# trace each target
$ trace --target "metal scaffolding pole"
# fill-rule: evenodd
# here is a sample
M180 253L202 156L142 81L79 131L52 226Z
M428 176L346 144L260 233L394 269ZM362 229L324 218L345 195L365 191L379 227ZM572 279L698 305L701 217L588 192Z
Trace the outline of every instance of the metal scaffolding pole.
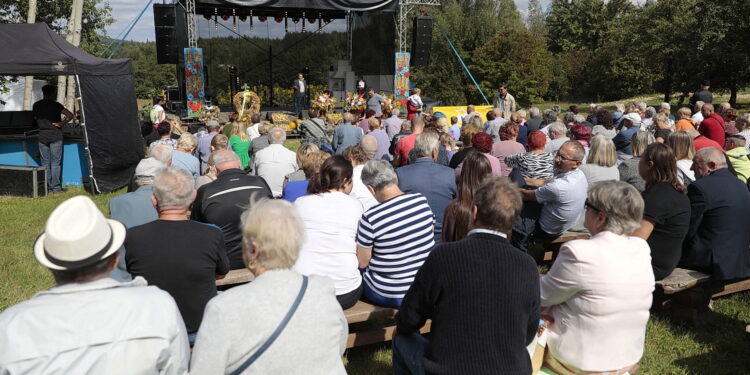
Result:
M32 109L32 102L31 104L32 96L33 84L34 76L26 76L25 81L24 94L23 109L28 111ZM35 23L37 8L37 0L30 0L29 5L27 19L27 23ZM13 51L5 51L11 53Z
M440 0L399 0L399 10L396 22L396 30L398 41L398 48L397 52L407 52L409 48L408 42L409 32L409 17L414 9L420 6L440 6Z
M188 39L188 48L197 48L197 39L195 19L196 13L195 0L186 0L186 23Z

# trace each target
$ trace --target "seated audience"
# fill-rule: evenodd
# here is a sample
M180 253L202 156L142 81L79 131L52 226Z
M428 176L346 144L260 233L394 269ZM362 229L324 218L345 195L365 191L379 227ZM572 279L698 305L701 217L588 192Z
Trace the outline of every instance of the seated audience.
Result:
M82 195L68 199L55 208L47 220L44 232L34 241L33 252L38 262L52 273L56 286L38 293L28 300L5 309L0 316L0 371L5 374L57 373L62 374L183 374L187 372L190 354L185 327L176 304L170 295L154 286L147 286L147 281L140 277L128 282L119 282L108 277L118 264L119 250L125 240L126 227L115 220L107 220L90 198Z
M586 163L580 166L581 171L585 174L589 186L595 182L604 181L616 181L620 179L618 168L616 164L617 160L617 155L613 141L602 135L598 135L591 138L590 149Z
M726 146L725 146L727 158L735 172L737 176L742 182L747 183L748 179L750 176L750 158L746 149L745 150L746 141L744 137L739 135L731 135L726 137Z
M411 134L411 121L402 121L401 124L400 131L394 135L391 139L391 141L389 149L389 153L393 156L395 156L395 149L399 141L403 138Z
M453 138L448 132L443 132L445 133L440 134L439 139L440 149L446 150L446 157L449 163L456 152L455 140Z
M293 269L301 274L326 276L333 281L337 299L344 310L353 306L362 294L362 280L358 270L355 240L358 222L363 212L362 204L355 198L349 195L352 189L352 164L341 155L335 155L327 159L322 165L319 173L314 174L308 186L308 194L295 200L295 207L302 221L305 231L305 240Z
M542 179L544 180L553 178L554 155L544 151L544 147L546 142L546 136L539 130L530 132L527 143L529 151L508 156L504 159L507 166L519 172L522 178L527 179Z
M240 241L242 237L240 225L240 215L249 203L252 207L251 199L272 198L271 192L265 181L260 177L246 175L242 169L239 159L234 152L227 150L220 150L213 153L217 175L216 180L203 186L197 190L197 195L192 207L191 220L217 225L224 233L225 246L231 269L239 269L244 268Z
M473 219L473 197L475 192L492 174L491 168L488 160L480 153L474 150L465 158L466 168L462 169L458 185L458 196L446 207L443 220L442 233L441 238L443 242L454 242L465 238L470 230Z
M277 200L263 200L256 203L242 215L242 238L243 258L255 277L253 282L232 288L213 298L207 305L190 362L191 373L202 374L229 373L278 374L298 374L314 372L324 374L346 374L342 359L346 345L347 324L340 307L334 297L334 286L327 277L303 276L289 269L295 263L304 239L304 226L290 203ZM279 335L272 335L279 328Z
M213 120L209 120L206 124L206 129L208 133L202 136L198 140L198 146L197 155L201 162L201 173L205 173L207 166L206 164L210 155L213 151L212 150L212 142L215 136L219 134L220 125L217 121Z
M402 129L402 125L404 122L399 116L399 111L395 109L391 111L389 110L384 112L383 117L383 125L389 138L389 146L391 141L392 141L396 134L400 133Z
M217 294L215 280L217 275L224 275L229 272L229 261L227 257L222 231L214 225L200 223L188 219L190 207L195 197L194 181L187 171L176 167L169 167L159 171L154 178L152 200L159 214L158 220L128 229L125 242L127 271L132 275L144 277L149 283L169 293L176 301L185 323L191 344L193 343L207 302Z
M413 148L414 148L417 136L423 132L425 127L425 119L421 116L417 116L411 119L411 134L408 135L398 140L393 153L395 166L405 166L408 162L409 154Z
M454 154L450 161L448 166L454 169L457 168L469 152L473 150L472 139L475 134L482 132L482 128L479 126L464 125L461 129L460 140L462 144L461 149Z
M510 245L507 238L522 205L521 197L514 186L506 178L490 177L473 196L473 228L466 239L439 245L422 265L396 316L397 334L393 342L394 374L446 373L453 374L530 374L532 369L526 346L532 342L539 324L539 276L536 264L532 258ZM432 328L429 339L419 334L427 319L432 319Z
M747 152L750 153L750 113L746 113L741 116L737 118L735 122L735 126L738 131L738 135L743 136L746 141L745 147Z
M445 208L457 195L457 190L455 176L452 170L448 167L440 165L435 162L437 158L439 143L438 135L433 132L423 132L417 137L414 149L417 157L415 163L397 169L398 181L398 188L405 193L418 193L426 198L432 211L435 215L435 239L439 241L441 233Z
M545 147L545 152L553 154L557 152L563 144L571 139L567 136L567 128L564 123L559 121L555 121L546 127L548 136L550 141L546 142Z
M712 147L724 151L724 144L720 144L711 139L708 138L700 134L698 130L687 130L688 134L692 137L694 147L697 153L700 149Z
M640 192L645 191L645 182L640 176L638 168L640 157L648 145L655 142L654 136L650 132L638 131L632 138L631 146L632 152L632 157L623 161L618 166L620 180L628 183L632 185Z
M364 268L364 297L376 305L395 308L399 307L418 270L434 246L434 217L427 199L419 193L404 193L399 188L397 175L390 164L385 161L370 160L366 163L361 176L363 182L373 194L379 203L364 213L360 220L357 235L357 256L360 268Z
M271 190L274 197L281 197L283 189L283 182L286 175L295 171L298 169L296 154L283 145L286 139L286 131L279 127L275 127L270 129L268 134L269 146L258 152L253 159L253 173L257 176L262 177L266 182Z
M590 140L592 136L591 132L591 128L581 123L575 123L570 130L572 139L578 141L585 148L589 147Z
M337 154L342 154L345 149L349 147L358 145L363 135L363 130L351 123L354 121L354 115L346 111L342 116L343 124L336 127L333 134L332 147L333 151Z
M313 144L319 147L324 147L324 145L330 145L331 141L330 139L328 125L324 118L319 117L318 109L314 108L310 108L308 111L309 119L302 121L299 126L298 129L301 134L301 143Z
M723 103L720 105L725 107L719 115L725 120L725 135L734 135L739 133L739 131L736 127L736 120L738 116L738 113L736 109L730 107L730 103Z
M542 122L542 118L540 113L540 109L537 107L529 107L529 118L524 125L526 126L529 134L534 131L536 131L540 129Z
M251 142L260 136L260 122L261 117L260 113L254 113L250 118L252 125L247 127L246 132Z
M738 228L750 228L750 222L747 215L750 210L750 193L747 187L728 171L725 156L719 149L709 147L697 151L693 161L693 169L697 179L688 188L688 197L691 203L691 211L690 228L683 244L682 257L679 263L680 267L702 271L711 274L714 280L725 280L750 277L750 253L747 248L750 244L750 231Z
M272 126L270 123L263 121L259 123L258 130L259 136L253 139L251 145L251 159L253 159L257 153L269 146L269 141L268 134L269 130Z
M718 114L714 112L714 108L712 104L703 104L701 111L703 118L698 129L700 134L714 141L720 145L724 145L725 141L725 132L726 128L724 119Z
M359 144L360 147L366 152L368 159L374 159L378 151L378 142L376 138L369 134L364 136L363 136Z
M172 137L172 125L169 121L165 120L158 124L156 128L156 131L159 137L158 139L154 141L149 144L148 148L151 148L156 145L165 145L169 146L173 149L177 148L178 143L177 139ZM179 136L176 137L179 138Z
M499 136L499 129L505 125L508 120L504 118L502 110L495 108L487 113L486 117L488 121L484 124L483 131L491 136L493 143L501 140Z
M590 189L586 201L585 226L592 235L591 239L571 241L563 244L558 255L549 272L540 279L542 313L551 323L548 328L547 349L542 373L568 374L605 373L619 374L634 373L643 354L646 329L655 281L651 266L648 243L641 238L628 235L639 225L644 209L643 199L634 187L618 180L595 183Z
M191 173L194 179L197 179L200 175L200 161L193 155L197 147L197 138L193 135L189 133L183 133L178 141L177 147L172 154L172 166L180 167Z
M653 126L653 132L656 142L662 143L666 143L668 139L672 132L670 122L668 117L664 113L659 113L654 117Z
M379 160L386 160L390 161L392 158L389 152L390 140L386 131L382 128L382 124L379 119L373 117L368 120L371 131L368 135L372 137L376 140L376 151L372 159Z
M233 125L229 139L229 142L233 151L238 155L243 170L248 170L250 163L250 155L251 141L247 133L246 127L244 123L236 122Z
M693 112L689 108L685 107L680 107L677 112L677 120L675 124L675 131L692 130L697 130L697 122L691 118Z
M629 159L633 155L632 140L635 134L640 131L641 119L640 115L637 113L629 113L622 116L622 129L612 140L614 143L621 160Z
M296 161L299 168L295 171L285 176L284 185L285 187L288 182L297 181L302 181L310 178L306 175L303 168L303 164L305 164L306 159L317 153L321 149L313 143L302 142L301 144L295 153L296 155Z
M596 112L596 123L592 130L592 136L600 134L610 139L614 138L617 134L617 130L614 128L613 117L611 113L605 109L601 108Z
M456 141L460 140L461 128L458 123L458 117L456 116L451 116L450 121L450 126L448 132L448 134Z
M298 198L308 194L307 192L310 181L315 178L315 175L319 173L322 165L331 155L323 151L316 151L305 155L301 158L298 158L298 162L300 163L305 179L301 180L297 180L291 181L285 184L282 199L294 203Z
M366 162L371 159L369 156L361 146L347 148L342 155L352 164L353 168L352 180L353 182L352 190L350 195L358 199L362 205L365 212L379 203L378 202L368 188L362 181L361 176L362 171Z
M493 175L500 176L502 171L502 167L498 158L490 154L492 150L492 139L486 132L478 132L473 135L471 143L473 149L484 155L488 160L492 168ZM463 164L463 160L455 169L455 176L457 179L460 175Z
M491 150L490 154L499 160L501 169L500 176L508 176L512 170L505 162L506 157L524 152L525 150L524 146L517 142L516 140L518 133L519 125L513 121L509 121L499 129L498 133L500 141L494 143Z
M669 276L680 260L682 243L687 233L690 222L690 201L686 195L687 191L680 182L677 176L677 163L671 149L666 145L659 143L653 143L647 147L640 159L640 173L646 184L646 189L642 194L645 205L643 216L640 227L632 234L647 240L651 251L651 260L654 276L657 281Z
M668 143L673 152L676 159L677 169L677 177L681 184L686 187L695 180L695 176L692 170L693 158L695 154L695 149L690 134L685 131L677 131L669 136Z
M215 161L213 157L214 154L212 153L208 160L207 165L207 169L205 173L201 176L196 179L195 186L196 190L202 186L207 184L213 181L217 178L217 172L215 166Z

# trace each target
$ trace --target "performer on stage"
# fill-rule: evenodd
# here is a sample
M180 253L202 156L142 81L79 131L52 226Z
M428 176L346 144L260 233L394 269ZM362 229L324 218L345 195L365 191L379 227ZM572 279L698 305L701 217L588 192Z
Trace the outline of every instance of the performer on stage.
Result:
M302 73L299 73L294 81L293 89L295 94L294 99L295 112L299 118L302 118L302 113L305 107L305 97L307 89L307 85Z
M38 139L41 158L41 165L47 170L47 181L49 189L53 193L57 193L65 191L61 184L63 147L63 138L62 127L73 119L73 114L61 104L57 102L53 99L57 92L57 87L52 85L45 85L42 89L43 95L43 99L33 104L32 111L39 127ZM61 115L65 115L65 119L62 119Z
M356 84L357 94L361 97L363 97L365 94L366 83L363 78L364 77L360 76L357 81Z

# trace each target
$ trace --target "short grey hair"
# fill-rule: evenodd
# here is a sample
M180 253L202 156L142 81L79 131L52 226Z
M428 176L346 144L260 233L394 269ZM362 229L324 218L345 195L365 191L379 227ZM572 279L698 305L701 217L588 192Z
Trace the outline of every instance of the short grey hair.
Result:
M647 108L647 103L642 101L639 101L634 103L635 106L639 111L644 112Z
M269 130L268 134L269 144L283 144L286 140L286 131L280 127L273 127Z
M346 123L352 123L354 120L354 115L348 112L345 112L342 116L343 122Z
M578 123L582 123L586 121L585 117L579 114L577 114L573 116L574 122Z
M701 160L705 163L713 162L717 168L722 168L727 167L727 161L724 153L720 150L714 147L706 147L696 151L696 156L700 156Z
M153 184L153 193L159 206L164 207L187 209L193 201L194 184L195 182L191 174L182 168L170 166L159 170L154 177Z
M537 107L530 107L529 110L529 115L531 118L535 118L540 116L540 109Z
M671 110L671 106L670 104L666 102L662 102L660 105L660 109L665 110Z
M655 142L654 136L651 132L645 131L638 131L632 138L631 142L632 154L633 157L640 157L645 151L648 145Z
M361 173L361 179L363 184L371 186L376 190L380 190L388 186L398 183L397 175L391 164L389 162L382 160L369 160L365 164Z
M422 133L417 136L414 147L415 155L417 158L426 157L431 157L433 151L438 149L439 145L439 137L436 133L428 131Z
M646 118L652 118L654 117L656 113L656 109L654 107L650 106L646 108L645 113Z
M567 134L567 128L565 124L561 122L557 121L555 121L549 125L549 134L552 135L552 134L559 135L563 136Z
M150 156L159 161L165 165L171 164L172 158L172 153L173 149L171 146L163 144L159 144L152 146L149 150L149 156Z
M250 204L250 208L243 213L241 217L242 239L243 251L247 251L254 246L258 254L258 261L262 267L270 270L275 269L289 269L295 264L304 240L304 227L302 221L292 204L284 200L261 199Z
M543 121L548 124L552 123L556 121L557 121L557 117L558 113L552 109L548 109L544 111L543 117Z
M563 117L563 122L566 124L576 121L574 119L575 114L572 112L566 112Z
M377 138L371 135L366 135L360 140L360 145L367 154L370 159L374 158L378 148L378 143Z
M636 188L630 184L622 181L603 181L592 184L588 193L588 199L591 209L598 210L606 215L607 219L604 230L612 232L619 235L629 235L639 227L643 216L644 206L643 198Z
M404 131L410 131L411 129L411 122L407 120L404 120L401 125L401 130Z
M696 101L695 103L695 107L702 108L705 103L706 102L700 101Z

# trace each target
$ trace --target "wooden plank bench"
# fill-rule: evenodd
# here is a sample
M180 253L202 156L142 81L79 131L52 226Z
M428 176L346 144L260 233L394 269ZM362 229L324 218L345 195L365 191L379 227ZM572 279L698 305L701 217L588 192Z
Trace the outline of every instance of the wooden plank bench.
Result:
M554 250L545 251L543 258L544 261L548 262L553 260L560 246L566 242L581 239L586 239L590 238L590 233L581 232L567 231L562 234L550 242Z
M347 348L388 341L392 340L395 333L395 322L392 320L398 311L397 309L383 307L372 305L366 302L358 301L354 306L344 311L345 316L349 325L349 334L347 340ZM249 282L254 279L254 275L247 269L231 270L224 278L216 280L216 286L227 286ZM427 322L420 332L425 333L430 332L431 321Z

